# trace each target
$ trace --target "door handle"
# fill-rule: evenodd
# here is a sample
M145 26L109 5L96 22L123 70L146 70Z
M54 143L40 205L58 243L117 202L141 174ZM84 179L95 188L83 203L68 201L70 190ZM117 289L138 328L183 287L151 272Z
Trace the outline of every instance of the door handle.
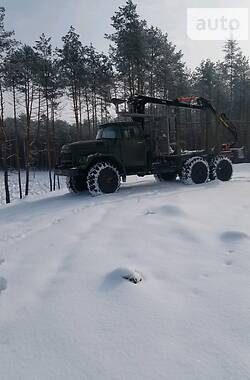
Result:
M143 142L137 142L137 144L143 144Z

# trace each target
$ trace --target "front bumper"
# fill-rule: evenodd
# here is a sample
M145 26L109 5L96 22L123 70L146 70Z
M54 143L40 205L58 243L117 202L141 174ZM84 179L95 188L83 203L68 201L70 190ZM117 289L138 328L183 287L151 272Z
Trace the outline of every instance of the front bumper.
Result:
M77 176L81 176L85 174L83 170L76 167L71 168L67 168L59 165L55 167L55 174L59 176L65 176L70 177Z

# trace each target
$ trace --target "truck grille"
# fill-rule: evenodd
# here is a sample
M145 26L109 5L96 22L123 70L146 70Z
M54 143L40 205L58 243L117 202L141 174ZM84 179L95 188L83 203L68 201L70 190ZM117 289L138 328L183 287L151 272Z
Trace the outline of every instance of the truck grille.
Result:
M61 164L64 165L71 164L72 162L72 154L70 153L62 153L61 156Z

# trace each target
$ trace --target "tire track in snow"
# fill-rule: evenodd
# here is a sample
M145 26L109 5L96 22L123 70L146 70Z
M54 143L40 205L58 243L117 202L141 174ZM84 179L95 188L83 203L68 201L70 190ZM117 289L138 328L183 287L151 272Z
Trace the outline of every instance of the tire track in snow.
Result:
M97 229L104 224L111 205L106 208L98 206L98 211L93 212L91 217L86 215L85 208L70 210L72 211L68 216L73 216L73 219L67 218L62 219L51 226L38 230L33 231L30 239L26 239L18 242L18 247L13 246L8 262L8 270L7 274L11 285L11 291L13 296L17 297L18 301L15 306L17 311L21 304L38 303L39 305L41 297L49 295L60 286L66 282L76 257L81 254L81 251L75 249L75 244L80 242L79 236L88 236L91 230ZM81 219L86 221L87 216L90 223L80 224ZM17 250L22 251L22 255L18 256ZM65 238L65 234L68 234L69 239ZM9 296L11 299L11 292Z

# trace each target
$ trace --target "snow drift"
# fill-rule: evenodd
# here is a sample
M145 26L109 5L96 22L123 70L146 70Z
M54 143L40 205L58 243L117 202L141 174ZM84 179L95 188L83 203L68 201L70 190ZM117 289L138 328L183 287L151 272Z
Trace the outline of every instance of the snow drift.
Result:
M88 195L74 195L61 192L31 198L0 209L0 364L1 378L10 380L129 379L242 379L250 379L249 349L250 345L250 275L250 164L237 165L233 180L227 183L215 182L204 185L187 187L181 184L155 183L151 176L140 180L133 178L118 193L93 199ZM135 271L144 279L135 285L121 277Z

